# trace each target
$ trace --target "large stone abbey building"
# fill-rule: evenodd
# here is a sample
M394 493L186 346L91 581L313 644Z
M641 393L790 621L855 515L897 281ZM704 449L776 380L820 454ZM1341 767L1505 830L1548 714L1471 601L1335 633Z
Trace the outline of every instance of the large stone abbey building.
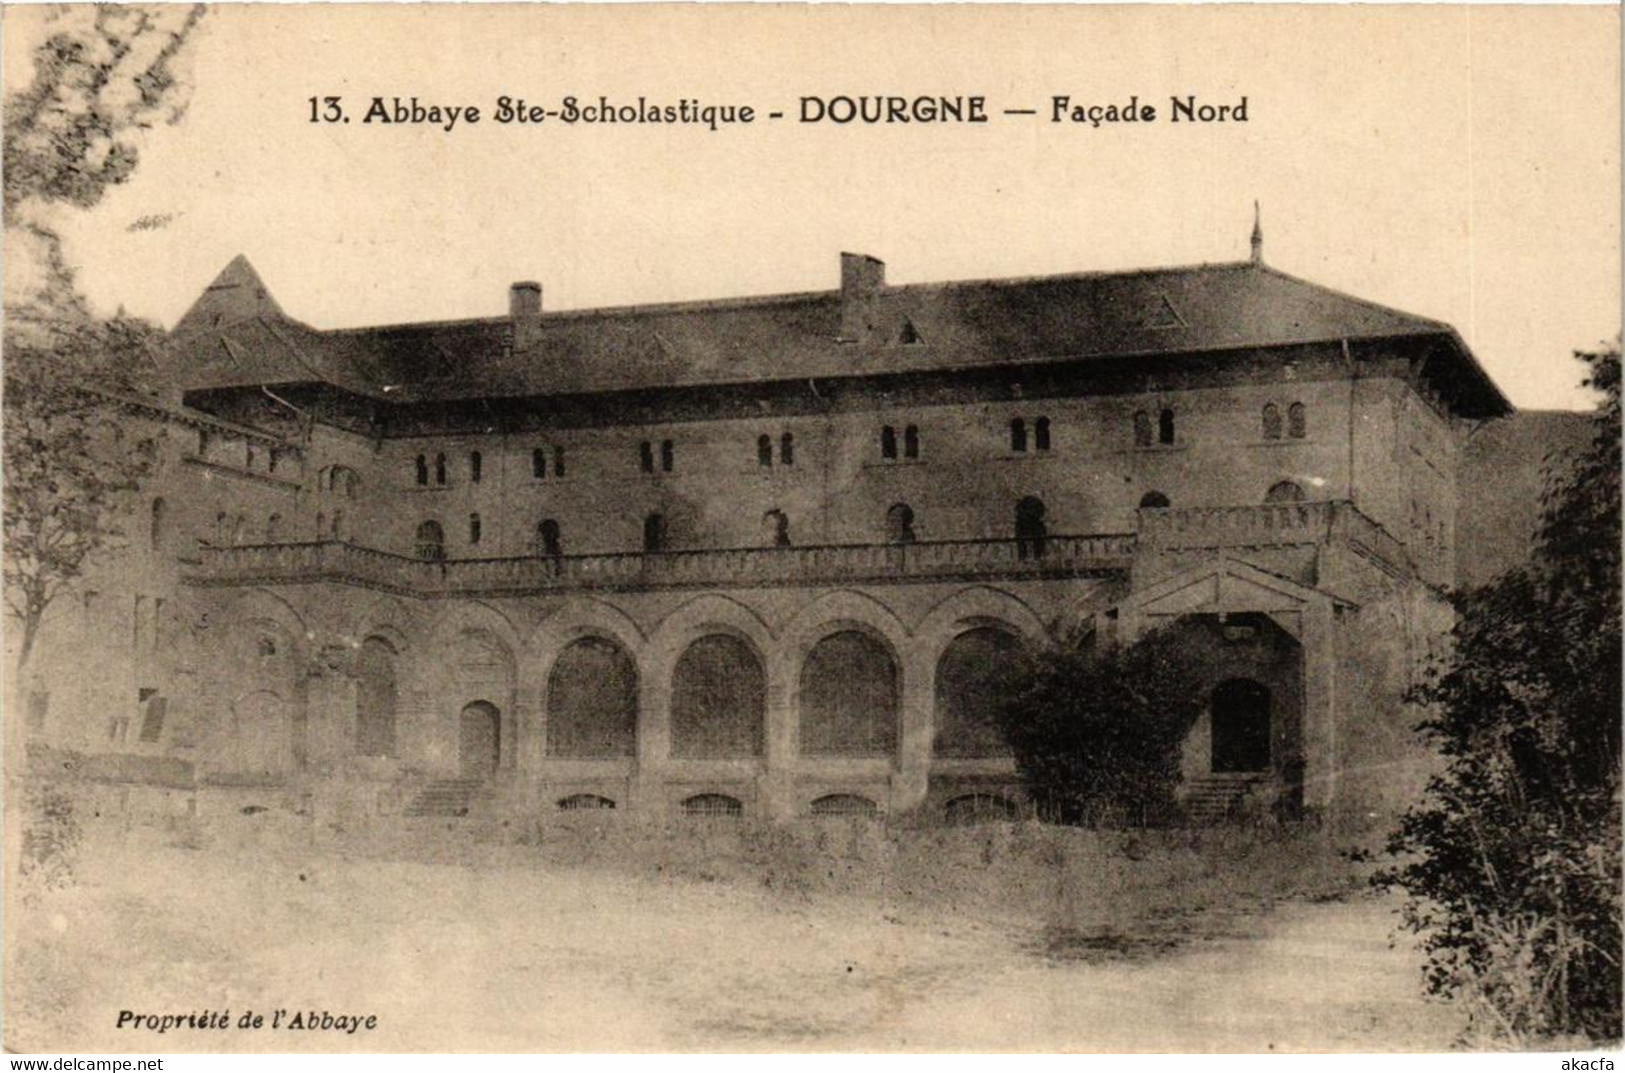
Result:
M991 720L1000 663L1045 643L1119 643L1158 626L1178 631L1203 659L1208 710L1185 742L1183 795L1199 816L1249 800L1330 816L1369 813L1409 790L1411 723L1399 700L1446 627L1456 556L1458 455L1470 429L1511 409L1451 327L1337 293L1265 266L1256 232L1251 260L1190 268L897 286L874 257L843 253L836 291L549 313L537 283L514 284L507 317L323 331L289 317L243 258L223 270L171 333L169 397L127 406L128 419L158 435L158 464L118 568L55 610L41 644L26 711L36 750L121 777L206 793L278 795L349 813L490 811L529 818L582 808L781 819L827 812L960 817L1019 808L1022 785Z

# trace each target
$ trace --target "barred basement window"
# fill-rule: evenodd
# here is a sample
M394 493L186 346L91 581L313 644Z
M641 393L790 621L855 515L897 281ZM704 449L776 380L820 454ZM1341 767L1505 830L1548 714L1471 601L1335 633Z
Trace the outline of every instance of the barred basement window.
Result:
M615 801L606 797L594 794L583 793L571 795L561 799L557 803L557 808L562 811L599 810L613 810L617 807Z
M1143 495L1139 503L1140 509L1167 509L1171 504L1169 497L1159 491L1151 491Z
M878 808L875 802L862 796L850 794L829 794L812 801L809 809L813 816L844 816L875 817L878 813Z
M735 798L720 794L700 794L685 799L682 803L682 811L687 816L736 818L743 816L743 803Z
M985 793L973 793L954 798L945 805L945 821L954 826L1013 821L1019 818L1019 810L1013 802L1001 795Z
M888 460L897 458L897 440L896 433L893 427L888 425L881 430L881 450L882 458Z
M905 428L904 435L904 457L908 459L918 459L920 448L918 426L910 425Z

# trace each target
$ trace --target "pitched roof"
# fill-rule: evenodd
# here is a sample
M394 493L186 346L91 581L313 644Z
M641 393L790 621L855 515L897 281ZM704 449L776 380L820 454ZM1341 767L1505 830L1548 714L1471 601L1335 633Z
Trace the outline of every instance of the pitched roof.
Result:
M408 401L559 395L716 384L901 373L1089 359L1182 354L1336 341L1428 336L1447 338L1462 359L1470 411L1502 412L1508 405L1448 325L1353 298L1253 262L1166 269L884 287L874 296L870 322L881 327L876 341L842 342L840 291L548 313L535 318L516 333L510 317L323 331L304 326L273 310L214 326L188 312L174 334L188 389L321 381L369 396Z

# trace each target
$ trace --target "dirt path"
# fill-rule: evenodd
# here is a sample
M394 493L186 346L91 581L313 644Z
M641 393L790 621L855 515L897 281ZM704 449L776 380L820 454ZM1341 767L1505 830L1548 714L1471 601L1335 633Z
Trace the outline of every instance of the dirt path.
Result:
M841 898L800 899L718 883L638 880L496 856L476 867L267 854L248 865L175 848L101 857L79 885L19 914L7 989L7 1044L21 1050L476 1050L679 1049L1437 1050L1448 1047L1458 1024L1449 1010L1419 997L1414 954L1389 947L1392 905L1371 899L1285 907L1244 918L1229 934L1163 950L1157 936L1139 936L1131 958L1044 943L1036 932L944 914ZM378 1016L380 1028L371 1034L174 1032L160 1038L114 1028L118 1011L232 1010L310 1009Z

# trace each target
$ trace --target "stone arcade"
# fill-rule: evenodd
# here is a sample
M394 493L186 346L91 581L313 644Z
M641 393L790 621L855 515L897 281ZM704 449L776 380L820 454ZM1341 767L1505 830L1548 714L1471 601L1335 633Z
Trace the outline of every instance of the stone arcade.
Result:
M515 284L508 317L321 331L287 316L244 258L232 261L173 330L167 396L128 403L128 420L160 436L160 459L126 563L51 616L26 703L33 755L75 757L83 773L198 795L305 802L319 814L486 813L526 818L595 807L656 816L919 813L951 821L1020 809L1022 785L990 722L989 669L1023 648L1089 631L1106 644L1166 624L1202 653L1209 709L1185 743L1182 794L1195 818L1216 819L1244 801L1346 819L1393 807L1426 775L1398 700L1450 622L1441 594L1454 579L1458 452L1470 427L1511 409L1450 326L1354 299L1266 267L1257 233L1249 261L1185 268L897 287L875 258L843 253L837 291L585 311L544 312L540 284Z

